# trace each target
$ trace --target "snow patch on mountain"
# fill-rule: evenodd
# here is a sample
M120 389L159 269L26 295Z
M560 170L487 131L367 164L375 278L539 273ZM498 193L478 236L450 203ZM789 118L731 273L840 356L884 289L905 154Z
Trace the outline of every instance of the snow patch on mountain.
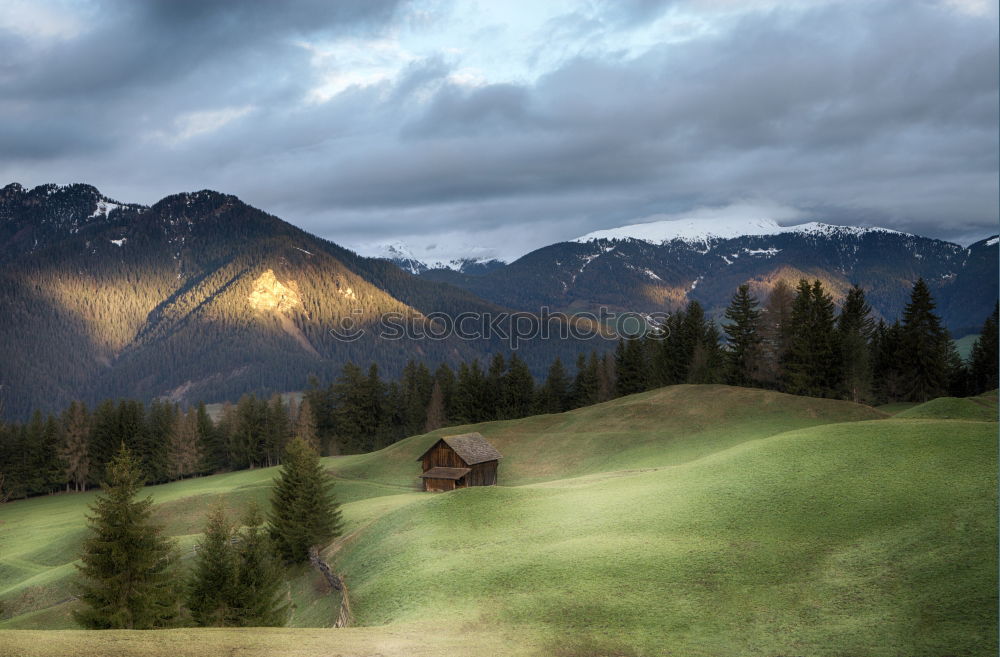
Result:
M792 233L832 237L861 236L873 232L906 234L886 228L830 225L818 222L810 222L789 226L783 226L773 219L767 218L738 219L726 217L722 218L699 218L679 219L633 224L611 229L594 231L572 240L580 243L598 240L637 240L655 244L662 244L677 241L710 249L713 241L750 236L766 236ZM758 253L772 255L766 250Z
M492 255L492 250L480 247L470 248L470 256L445 260L417 256L404 242L395 242L361 246L358 250L365 256L387 259L393 262L405 271L415 275L434 269L450 269L457 272L464 273L481 265L502 264L507 263ZM476 251L487 252L483 255L476 255Z

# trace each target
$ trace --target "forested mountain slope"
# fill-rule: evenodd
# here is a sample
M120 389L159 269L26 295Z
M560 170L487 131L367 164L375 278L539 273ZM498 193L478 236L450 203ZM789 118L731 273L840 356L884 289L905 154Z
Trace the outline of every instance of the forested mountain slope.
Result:
M234 399L244 392L299 389L311 372L331 380L348 360L364 365L376 361L391 376L409 359L457 362L507 348L500 337L467 342L452 336L418 340L380 340L372 323L389 312L421 329L428 328L427 314L496 313L502 309L451 285L421 280L384 260L364 258L241 202L236 197L209 191L168 196L151 207L116 203L88 185L43 186L30 190L11 184L0 191L0 377L0 396L9 417L23 417L34 408L58 410L75 398L90 403L110 395L146 399L162 395L181 401ZM535 348L529 343L521 353L531 366L544 367L560 349L570 358L578 347L569 342ZM346 317L365 333L349 342L330 334Z

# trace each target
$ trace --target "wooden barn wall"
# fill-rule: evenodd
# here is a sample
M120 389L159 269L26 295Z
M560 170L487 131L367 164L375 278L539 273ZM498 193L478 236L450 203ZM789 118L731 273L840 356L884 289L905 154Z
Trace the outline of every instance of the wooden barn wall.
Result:
M440 442L425 455L423 459L423 471L426 471L433 467L453 467L458 468L467 466L460 458L444 441Z
M468 486L485 486L496 485L497 481L497 461L489 461L471 466L471 472L464 476Z
M430 491L443 491L454 490L456 482L454 480L444 479L426 478L428 479L424 479L425 490Z

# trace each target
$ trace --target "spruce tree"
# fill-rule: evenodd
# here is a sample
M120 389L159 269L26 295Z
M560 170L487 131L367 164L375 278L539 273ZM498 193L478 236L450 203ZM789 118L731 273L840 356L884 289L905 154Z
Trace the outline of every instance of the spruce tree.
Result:
M871 364L869 354L869 345L874 329L874 322L871 316L872 309L866 300L864 290L856 285L849 291L837 321L837 336L840 349L842 378L841 388L848 399L855 402L869 399L871 394Z
M535 409L540 413L559 413L567 410L569 406L570 384L564 367L560 358L556 357L550 366L546 380L540 389Z
M295 422L294 436L299 437L314 450L319 452L321 448L317 430L316 423L311 404L308 397L305 397L299 407L298 416Z
M638 337L628 339L620 339L615 352L615 395L620 396L641 392L647 389L649 381L644 341Z
M735 292L724 314L729 323L722 325L727 338L727 383L739 386L748 386L754 383L758 373L761 337L759 331L760 310L758 300L750 293L748 285L742 284Z
M496 353L491 359L480 394L482 399L481 408L483 414L479 421L488 420L502 419L504 403L505 374L507 369L507 364L502 354Z
M444 395L439 381L435 381L433 385L430 399L425 414L426 419L423 429L424 433L430 432L442 427L446 424Z
M511 356L508 372L503 376L501 392L501 407L498 417L502 419L511 419L525 417L531 414L534 397L534 380L526 363L516 353Z
M995 305L994 311L985 321L980 334L973 345L969 360L970 392L978 394L998 388L998 325L1000 325L1000 306Z
M836 397L841 387L841 361L836 332L836 320L832 298L823 289L821 282L817 280L810 284L802 279L797 288L797 293L792 305L790 343L784 364L784 390L793 394L821 397Z
M271 498L272 508L268 516L269 532L280 555L288 562L301 562L307 560L310 547L324 545L340 534L342 528L339 506L334 496L332 479L322 468L317 453L299 438L295 438L288 445L279 475L274 484Z
M123 444L117 455L107 467L107 482L102 493L91 507L90 535L84 542L79 571L82 577L77 587L82 607L73 617L87 629L147 629L170 626L174 621L179 611L175 566L177 559L173 546L162 534L161 528L150 521L152 498L135 499L142 486L139 461Z
M188 584L187 605L196 624L200 626L224 626L232 624L237 576L237 565L235 552L232 545L235 529L227 518L223 507L219 504L209 512L202 540L197 544L197 553Z
M909 302L904 309L901 336L901 369L906 387L905 396L907 400L921 402L947 394L954 346L947 331L941 324L940 319L935 313L935 304L926 284L921 277L914 285Z
M776 386L784 377L783 367L791 344L792 324L792 311L795 295L791 287L783 280L779 280L771 290L761 316L761 352L760 375L762 382L769 386Z
M225 441L221 436L221 432L217 429L210 416L204 403L200 402L197 408L197 422L199 439L203 447L203 458L198 471L207 473L222 470L228 467L228 461Z
M168 452L168 473L171 479L180 479L198 473L204 460L204 452L199 432L198 412L194 409L190 409L186 414L178 414L174 422L174 426L170 434Z
M589 366L588 361L585 355L581 353L577 358L577 371L572 385L571 394L571 404L573 408L583 407L596 402L597 390L598 382L597 378L596 361L593 368Z
M256 504L252 504L242 521L244 528L239 532L236 547L236 568L232 604L234 625L249 627L284 626L288 620L290 605L286 598L287 587L282 566L276 554L274 545L264 526L264 518Z
M81 492L86 489L90 467L90 432L89 419L86 408L81 402L73 401L63 416L63 442L60 454L65 470L64 474L66 483L67 491L71 489Z

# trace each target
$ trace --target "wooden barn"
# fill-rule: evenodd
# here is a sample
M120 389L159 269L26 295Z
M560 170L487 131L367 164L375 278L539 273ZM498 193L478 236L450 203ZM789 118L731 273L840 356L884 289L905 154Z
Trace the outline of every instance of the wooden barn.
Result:
M428 491L447 491L470 486L488 486L497 484L497 475L498 461L502 458L498 451L478 432L444 437L432 445L418 460L422 462L423 490Z

